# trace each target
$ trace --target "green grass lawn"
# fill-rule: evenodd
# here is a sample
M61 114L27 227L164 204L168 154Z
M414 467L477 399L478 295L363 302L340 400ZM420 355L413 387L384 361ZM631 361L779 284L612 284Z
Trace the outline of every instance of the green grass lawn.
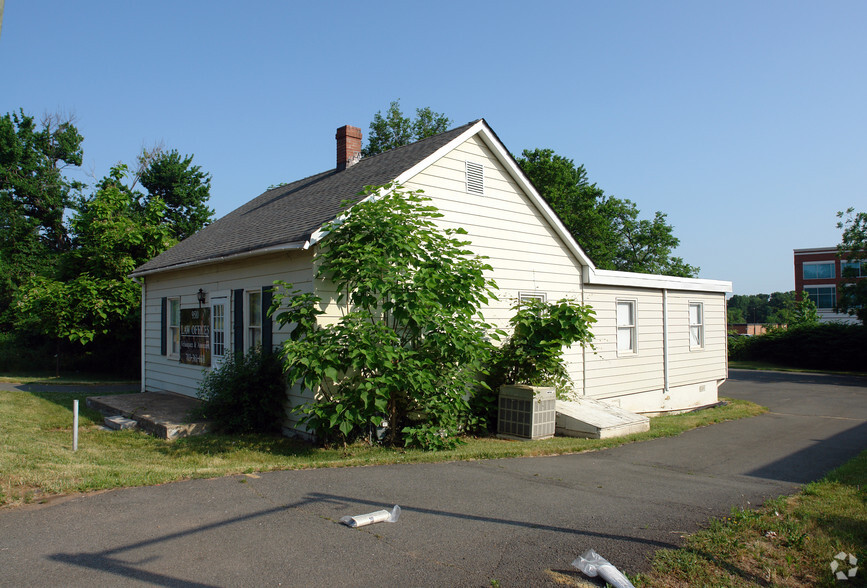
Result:
M758 370L804 373L818 373L842 375L867 376L866 372L840 371L834 371L799 368L787 366L782 366L761 361L743 360L729 360L729 367L735 369Z
M94 374L69 374L63 373L59 376L52 372L46 372L4 373L0 372L0 382L26 384L76 385L96 385L119 384L139 385L139 380L118 379L117 377Z
M635 586L662 588L689 586L739 587L754 586L867 586L867 450L856 458L819 481L808 484L800 494L772 499L756 510L735 509L728 518L712 520L707 528L689 537L684 547L677 550L661 550L655 554L652 573L634 578ZM838 562L838 572L851 570L848 554L856 556L858 570L855 577L841 581L834 577L830 564L839 553L847 554L846 562Z
M511 441L492 438L466 438L467 443L452 451L430 452L381 448L359 443L346 448L326 449L282 437L205 435L167 442L136 431L107 432L100 429L101 415L85 407L86 393L0 391L0 505L10 506L44 500L52 495L164 483L178 480L288 469L483 459L573 453L678 434L689 429L763 413L765 408L745 401L728 401L725 405L681 415L653 418L650 432L615 439L595 440L559 437L542 441ZM72 451L72 399L80 400L79 444L77 453Z

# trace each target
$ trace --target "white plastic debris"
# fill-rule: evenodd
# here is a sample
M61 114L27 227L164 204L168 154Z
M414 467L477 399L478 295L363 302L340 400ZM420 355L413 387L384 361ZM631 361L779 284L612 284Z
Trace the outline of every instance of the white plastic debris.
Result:
M590 549L573 561L572 566L577 568L589 577L601 576L604 580L616 588L634 588L634 586L618 569L592 549Z
M380 510L366 514L354 516L345 516L340 519L340 522L350 527L361 527L375 523L386 522L392 523L397 522L400 515L401 510L399 506L395 505L391 511L385 510Z

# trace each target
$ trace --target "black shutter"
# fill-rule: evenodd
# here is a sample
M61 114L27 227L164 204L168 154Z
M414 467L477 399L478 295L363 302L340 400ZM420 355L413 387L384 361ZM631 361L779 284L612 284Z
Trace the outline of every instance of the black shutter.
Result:
M234 352L243 354L244 350L244 289L236 289L234 292Z
M273 286L266 286L262 288L262 346L265 353L271 353L273 346L273 325L272 318L269 313L273 298Z
M160 351L161 355L166 356L167 354L167 336L168 302L167 297L162 297L161 302L161 321L160 334L161 338L160 345Z

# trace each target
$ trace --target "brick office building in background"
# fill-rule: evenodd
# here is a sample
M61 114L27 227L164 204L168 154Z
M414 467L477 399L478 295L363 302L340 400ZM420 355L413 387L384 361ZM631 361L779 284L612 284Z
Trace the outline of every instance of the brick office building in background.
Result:
M816 304L821 322L833 322L858 323L856 317L843 313L834 312L843 280L844 271L850 271L858 280L867 277L867 262L843 260L837 257L837 247L825 247L827 248L794 249L795 292L805 292Z

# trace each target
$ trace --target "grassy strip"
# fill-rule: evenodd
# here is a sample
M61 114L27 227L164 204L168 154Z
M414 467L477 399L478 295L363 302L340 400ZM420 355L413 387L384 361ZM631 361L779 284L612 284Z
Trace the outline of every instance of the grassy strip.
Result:
M855 371L836 371L799 368L779 365L761 361L743 360L729 360L729 367L734 369L755 370L803 373L815 373L841 375L862 376L867 376L867 373Z
M467 443L454 450L439 452L388 449L359 443L344 449L325 449L282 437L205 435L168 442L134 431L108 432L100 429L101 415L84 407L85 393L0 392L0 480L0 505L13 505L43 500L50 495L155 484L185 479L289 469L451 461L562 454L593 450L661 437L672 436L697 427L759 414L767 409L746 401L732 400L722 406L680 415L653 418L649 432L613 439L596 440L559 437L542 441L511 441L492 438L467 438ZM80 399L79 451L72 453L72 399Z
M694 586L736 587L749 586L867 586L867 456L866 450L857 457L819 481L808 484L800 494L781 497L768 502L757 510L734 509L730 517L712 520L708 528L689 537L684 547L678 550L662 550L655 554L652 573L635 578L635 585L658 588ZM854 555L858 562L858 570L854 578L847 578L845 585L835 577L830 564L840 552ZM852 568L846 556L846 562L838 562L838 571L846 572Z
M52 372L6 373L0 372L0 382L6 383L25 384L75 385L107 385L111 384L128 385L139 385L139 380L126 380L115 377L96 374L80 374L70 375L66 374L58 376Z

